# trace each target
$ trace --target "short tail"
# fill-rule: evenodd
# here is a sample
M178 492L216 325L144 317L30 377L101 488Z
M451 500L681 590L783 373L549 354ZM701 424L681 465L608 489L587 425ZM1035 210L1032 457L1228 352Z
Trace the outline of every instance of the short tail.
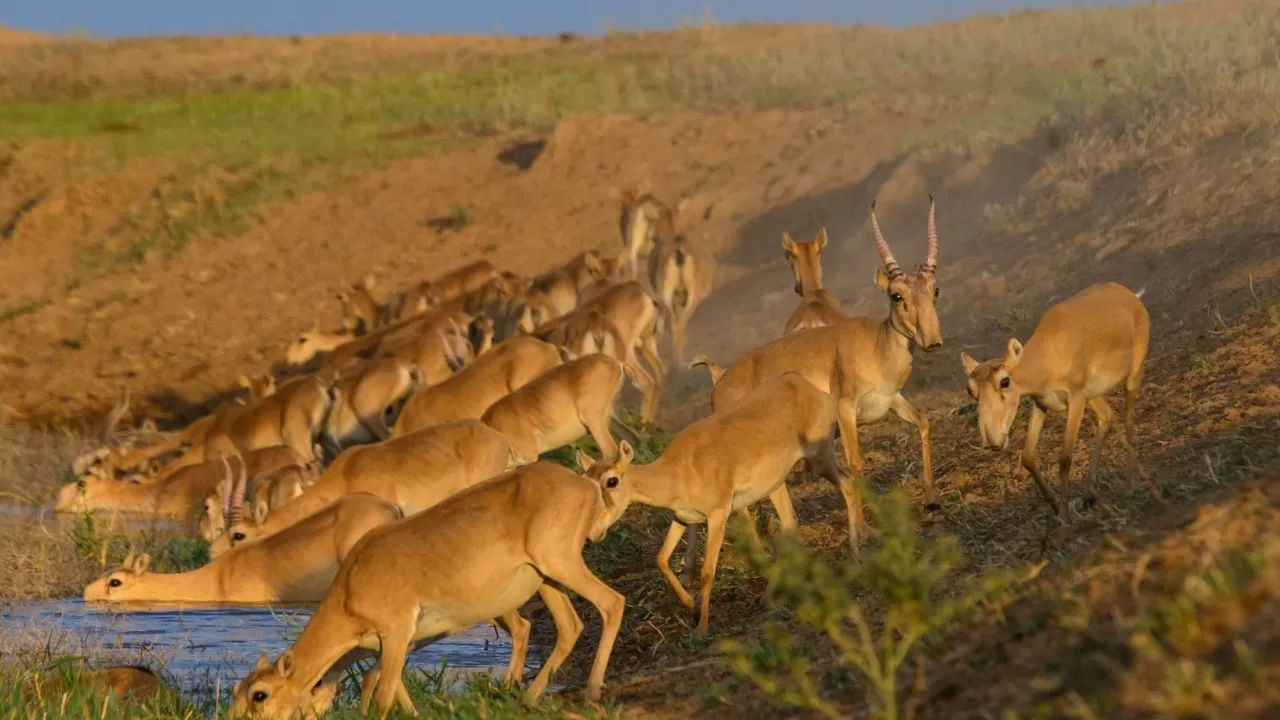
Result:
M688 365L689 370L701 366L705 367L709 372L714 386L718 384L726 371L720 366L712 361L705 355L700 354L693 359Z
M1145 293L1147 289L1144 285L1143 287L1138 290L1134 293L1136 298L1141 298Z

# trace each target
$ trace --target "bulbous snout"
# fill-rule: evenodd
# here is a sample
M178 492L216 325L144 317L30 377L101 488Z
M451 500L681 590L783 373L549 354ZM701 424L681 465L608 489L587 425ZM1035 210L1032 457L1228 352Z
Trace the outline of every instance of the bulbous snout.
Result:
M982 439L982 446L986 449L1001 451L1007 449L1009 442L1009 432L993 433L983 432L981 433Z
M107 600L107 582L106 578L101 578L89 584L83 591L83 600L86 602L101 602Z
M937 340L923 344L923 348L926 352L930 353L934 352L943 347L943 343L939 337Z

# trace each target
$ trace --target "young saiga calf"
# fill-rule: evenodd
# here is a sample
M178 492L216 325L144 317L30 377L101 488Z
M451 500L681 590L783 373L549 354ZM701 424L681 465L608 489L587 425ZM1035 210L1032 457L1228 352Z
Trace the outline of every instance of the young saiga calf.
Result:
M361 649L379 651L380 675L373 693L380 716L397 703L410 714L416 714L403 685L402 673L409 650L519 608L535 593L540 594L555 621L558 635L554 649L527 692L532 699L542 694L551 673L565 660L580 634L581 623L561 587L577 593L600 610L604 627L587 685L587 698L599 699L609 658L622 620L624 598L592 574L581 556L585 542L600 540L626 506L613 500L619 484L616 476L600 484L553 463L538 462L504 474L425 511L370 532L347 557L328 593L289 651L273 663L264 662L234 687L232 713L279 719L318 709L315 696L332 697L332 687Z
M1037 466L1037 445L1047 411L1067 412L1066 425L1059 465L1059 490L1066 495L1075 444L1086 406L1092 409L1098 421L1098 433L1088 470L1088 497L1094 496L1101 449L1114 414L1104 396L1122 382L1125 387L1124 443L1129 457L1128 475L1131 486L1137 474L1142 474L1153 496L1160 501L1159 491L1142 472L1133 443L1134 407L1143 377L1143 368L1149 345L1149 315L1139 296L1118 283L1104 282L1093 285L1047 310L1025 346L1011 337L1004 357L980 363L962 351L961 360L968 378L968 392L977 400L980 437L985 447L1003 449L1009 444L1009 431L1023 396L1030 396L1033 401L1022 462L1055 513L1061 516L1064 509Z
M833 428L837 417L835 400L796 373L785 373L767 381L738 402L692 424L675 436L662 456L649 465L633 465L634 450L626 441L619 444L619 460L595 462L580 453L577 462L606 486L621 477L617 499L623 509L631 501L672 510L676 514L657 559L658 568L686 607L693 609L693 599L670 569L669 559L687 526L686 567L691 567L696 544L693 525L707 524L706 556L701 571L701 606L697 632L704 635L708 628L710 594L729 515L737 512L747 517L747 508L768 496L777 511L784 531L793 531L798 523L784 485L795 463L806 458L816 473L838 486L847 504L851 545L855 545L863 522L861 504L853 489L852 478L838 471L833 446Z

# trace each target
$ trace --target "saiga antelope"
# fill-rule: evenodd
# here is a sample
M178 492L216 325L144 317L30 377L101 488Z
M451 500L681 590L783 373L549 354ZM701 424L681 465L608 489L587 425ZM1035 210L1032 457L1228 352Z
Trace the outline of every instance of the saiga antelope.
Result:
M498 273L493 263L487 260L479 260L449 272L432 280L419 283L406 294L404 304L405 312L418 313L431 309L444 302L460 297L489 283Z
M84 601L117 603L134 601L267 603L286 602L317 602L323 598L341 563L359 539L372 529L400 519L403 515L395 505L367 493L356 493L345 496L321 511L272 536L256 542L244 543L215 558L203 567L188 572L168 574L147 572L150 559L145 553L134 561L131 554L122 568L112 571L87 586L83 592Z
M821 253L828 241L826 229L821 227L814 241L806 243L796 243L787 232L783 233L782 244L785 258L792 270L795 282L794 290L803 300L787 321L784 330L784 335L798 330L835 324L848 318L841 306L839 300L834 294L823 288Z
M405 404L391 434L398 437L442 423L462 419L479 419L492 404L561 362L561 355L555 346L532 337L524 336L504 341L444 381L413 395Z
M342 496L356 492L368 492L396 504L408 515L432 506L460 491L501 473L513 465L510 442L500 433L477 420L464 420L431 427L377 444L353 447L343 452L302 495L262 517L244 518L234 523L210 544L210 556L215 556L240 543L268 536L318 511Z
M447 327L425 328L415 336L391 340L380 346L375 357L384 358L395 358L416 365L421 371L424 387L439 384L491 347L494 334L494 322L487 318L477 318L465 331L450 316Z
M275 378L270 373L251 376L240 375L238 379L239 386L249 391L249 399L252 401L260 400L273 394L277 388L277 384Z
M549 370L495 403L483 414L482 421L511 440L515 463L522 465L532 463L542 454L574 442L589 433L607 460L616 457L617 447L610 430L621 425L615 418L614 407L623 382L624 366L615 359L596 353L572 360Z
M667 369L659 356L657 338L661 331L663 312L661 303L648 293L638 281L627 281L612 285L585 302L569 315L538 329L533 335L568 349L577 356L600 352L619 360L630 370L630 377L643 396L641 415L644 422L652 422L656 415ZM643 357L645 365L640 364L639 357Z
M351 286L348 290L336 294L341 307L342 327L358 337L381 327L391 322L389 307L376 301L371 294L375 284L375 279L371 274Z
M717 264L714 255L699 243L690 239L676 228L677 216L687 204L687 199L682 199L674 210L659 204L658 231L655 235L654 248L648 256L650 283L664 310L672 336L672 346L678 362L684 364L685 337L689 321L699 305L711 291L715 280Z
M891 303L888 318L879 321L869 317L853 317L836 324L791 333L744 354L736 364L724 371L702 356L693 362L707 366L716 385L712 394L712 409L718 412L766 380L791 370L837 398L840 436L848 462L856 477L863 476L863 462L858 443L858 425L877 422L890 412L917 426L922 445L923 473L928 507L937 508L928 420L900 393L911 373L912 349L918 343L927 353L941 349L943 341L935 304L938 293L935 277L937 262L937 237L933 202L931 197L928 223L926 263L909 276L900 268L878 226L873 204L870 217L877 248L884 265L875 270L875 281Z
M1149 315L1138 294L1117 283L1102 281L1047 309L1025 347L1015 338L1009 339L1004 357L979 363L962 351L961 360L968 379L968 392L977 401L979 434L985 447L1003 449L1008 446L1010 429L1023 396L1033 398L1022 461L1055 513L1061 517L1064 509L1037 466L1037 445L1047 411L1066 412L1066 426L1059 464L1059 489L1066 498L1075 445L1086 406L1092 409L1099 425L1087 477L1089 499L1095 495L1100 452L1114 414L1104 396L1122 382L1125 387L1124 444L1128 453L1128 480L1132 487L1136 474L1142 474L1152 495L1160 501L1158 489L1142 471L1134 446L1134 407L1140 389L1149 342Z
M153 514L175 518L186 519L199 509L204 499L214 492L223 476L221 460L184 467L159 481L150 483L138 483L92 475L81 477L61 488L56 499L55 510L61 512L83 512L106 509ZM232 458L238 466L247 463L251 475L300 461L292 449L284 446L275 446L248 453L243 458Z
M198 528L201 537L210 543L227 530L228 519L239 512L242 516L246 503L251 515L256 518L265 517L268 512L277 509L300 495L315 482L320 473L319 461L304 464L293 463L255 473L251 470L237 469L238 476L230 474L219 484L217 494L208 496L204 502L204 512L199 521Z
M585 691L589 700L599 700L607 664L623 617L624 598L592 574L581 556L586 541L599 541L619 516L619 507L612 499L617 480L608 480L604 487L555 463L539 462L504 474L425 511L369 532L348 555L328 593L293 645L275 663L264 662L234 687L232 714L279 718L316 710L313 694L318 686L327 695L359 649L379 651L381 673L373 694L380 716L398 702L410 714L416 713L403 686L403 670L408 650L518 608L538 592L555 620L558 634L555 648L526 693L536 699L576 642L582 625L561 586L583 597L600 611L604 627Z
M664 454L648 465L632 465L634 450L625 440L619 446L619 460L594 462L579 452L578 462L591 476L606 483L622 477L617 499L623 509L630 501L671 510L676 514L657 559L657 566L684 605L692 610L695 602L669 567L669 559L682 535L687 533L686 569L691 568L696 550L695 525L707 524L706 557L701 569L701 606L697 632L704 635L708 628L710 594L729 516L736 511L746 516L748 507L769 496L787 533L793 531L798 523L784 483L796 462L807 458L817 473L837 486L844 497L849 515L850 543L856 547L862 520L861 502L855 494L851 478L837 469L832 436L837 413L835 399L795 373L785 373L767 381L739 401L686 427L672 439Z
M280 444L289 445L305 462L314 459L315 440L319 437L332 400L328 387L315 375L304 375L287 380L270 396L227 413L217 427L211 430L206 440L205 458L238 453L244 454L256 449Z
M426 387L425 377L418 366L393 358L377 358L364 362L353 372L337 380L332 386L330 407L319 438L328 459L336 458L345 447L386 440L408 397Z
M618 191L611 191L611 196L620 203L619 227L626 257L625 270L625 278L629 280L638 280L640 275L639 268L639 259L646 256L651 252L658 224L664 207L658 199L647 191L648 182L638 191L629 189Z

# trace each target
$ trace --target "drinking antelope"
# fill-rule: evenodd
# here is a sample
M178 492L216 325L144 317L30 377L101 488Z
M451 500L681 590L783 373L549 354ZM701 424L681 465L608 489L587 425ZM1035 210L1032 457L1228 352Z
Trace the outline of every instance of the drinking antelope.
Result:
M1095 494L1100 452L1114 413L1104 397L1122 381L1125 387L1124 444L1128 453L1128 480L1132 486L1135 474L1142 474L1152 495L1160 501L1158 489L1142 471L1133 443L1134 406L1140 389L1149 342L1149 315L1138 294L1117 283L1102 281L1047 309L1025 347L1015 337L1008 340L1004 357L979 363L962 351L961 360L968 379L968 392L977 401L979 434L985 447L1003 449L1008 446L1010 429L1023 396L1033 398L1022 461L1056 515L1063 515L1063 508L1037 466L1037 445L1047 411L1066 412L1066 426L1059 463L1059 490L1066 496L1074 449L1086 406L1092 409L1099 425L1087 477L1089 499Z
M150 557L144 554L135 560L131 554L120 569L112 571L87 586L82 594L85 601L118 603L135 601L269 603L282 602L316 602L323 598L341 563L356 543L370 530L404 517L395 505L367 493L354 493L346 496L310 517L260 541L244 543L213 559L205 566L188 572L167 574L148 572Z
M936 284L937 246L934 206L931 198L928 220L927 253L924 265L908 276L899 266L882 235L872 206L870 218L877 248L884 265L875 270L875 281L890 303L888 318L879 321L869 317L853 317L833 325L794 332L744 354L738 362L724 372L704 357L696 358L694 364L707 365L716 383L712 396L712 409L718 412L768 379L791 370L836 397L841 438L847 459L856 477L863 475L863 462L858 443L858 424L876 422L890 412L917 426L922 444L923 474L929 508L937 506L927 419L900 393L911 373L912 349L917 343L927 352L937 351L943 342L934 300L939 292Z
M331 390L332 401L319 438L328 458L335 458L345 447L381 441L390 436L391 429L408 398L426 386L426 380L420 368L407 362L391 358L377 358L361 363L358 369L337 380Z
M599 541L622 511L612 498L617 480L599 484L553 463L541 462L519 468L457 495L432 508L370 532L349 554L327 594L289 651L273 663L264 661L234 687L232 713L280 718L315 709L313 691L332 687L360 648L379 651L381 671L373 694L380 715L385 715L397 701L409 713L415 712L403 687L402 671L410 649L521 607L534 593L540 593L555 621L558 634L556 646L526 693L533 699L542 693L550 676L575 645L582 624L560 586L579 594L601 611L604 628L588 680L586 696L593 701L600 697L607 663L622 620L625 599L593 575L581 557L586 540Z

